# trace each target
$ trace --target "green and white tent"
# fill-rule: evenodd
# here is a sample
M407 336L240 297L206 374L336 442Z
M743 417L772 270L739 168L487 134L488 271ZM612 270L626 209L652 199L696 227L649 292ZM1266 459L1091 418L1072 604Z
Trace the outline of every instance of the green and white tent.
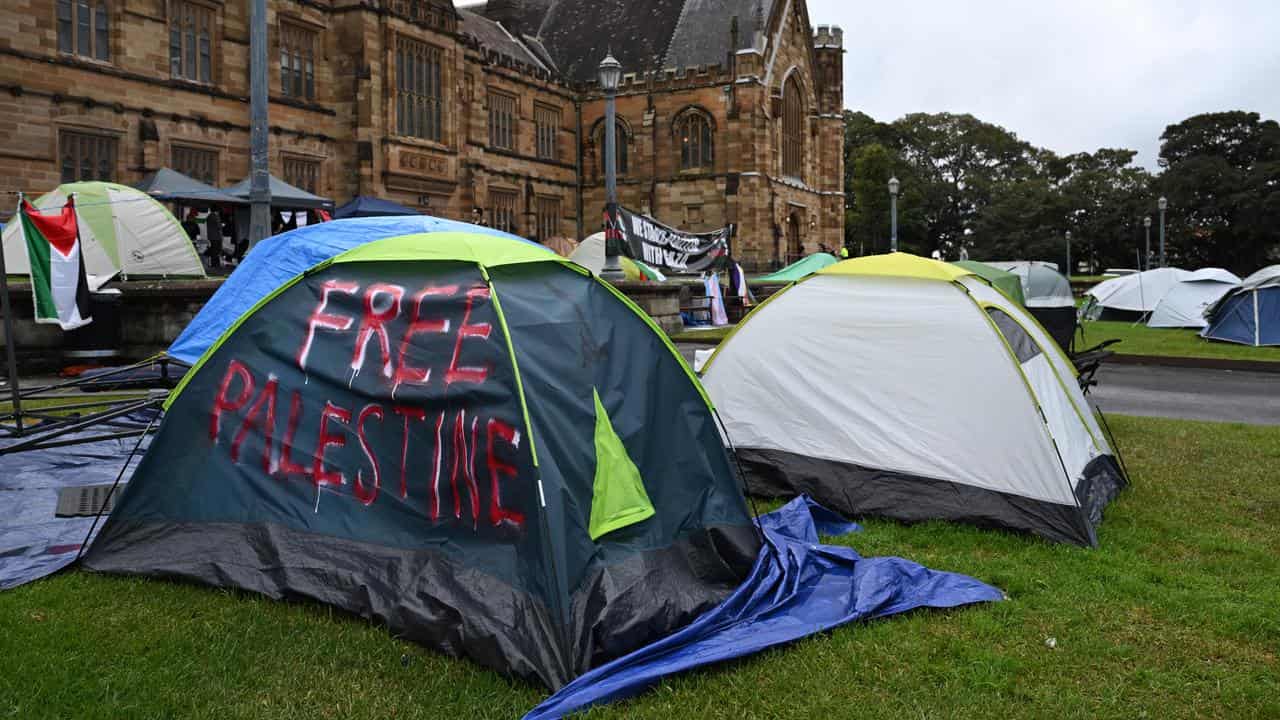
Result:
M673 631L719 603L746 577L758 555L759 538L705 393L666 336L616 289L547 249L512 238L465 232L432 232L374 240L317 265L260 300L206 351L171 396L160 428L84 562L94 571L174 577L281 598L310 598L386 624L398 635L553 688Z
M1021 278L1017 275L981 262L969 260L960 260L952 263L986 280L992 285L1018 304L1022 306L1026 305Z
M74 193L81 248L89 289L96 290L117 275L124 277L205 277L204 268L194 247L177 219L159 202L145 193L127 186L104 182L78 182L65 184L37 199L32 205L43 211L56 210L65 206L68 195ZM30 275L30 266L20 224L15 222L5 226L2 237L6 272L16 275Z
M752 491L766 495L806 494L848 516L877 515L909 521L945 519L1028 531L1056 541L1094 546L1103 510L1126 482L1109 442L1077 383L1073 366L1039 323L1024 309L981 278L958 266L900 253L839 262L779 292L760 305L721 344L703 371L703 382L723 418Z

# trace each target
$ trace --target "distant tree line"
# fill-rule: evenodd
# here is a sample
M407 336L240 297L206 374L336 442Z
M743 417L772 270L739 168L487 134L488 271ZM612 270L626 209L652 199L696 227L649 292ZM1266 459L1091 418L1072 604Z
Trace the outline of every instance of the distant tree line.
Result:
M889 177L896 175L901 183L898 207L900 249L926 256L938 249L947 259L957 259L962 245L972 259L1041 259L1066 265L1065 233L1071 231L1073 262L1083 270L1137 266L1144 243L1143 217L1151 216L1151 253L1157 255L1159 226L1157 197L1167 196L1166 239L1169 264L1183 267L1222 266L1243 274L1280 260L1280 125L1255 113L1237 111L1198 115L1167 127L1161 137L1160 170L1156 175L1134 164L1135 150L1106 148L1063 156L1023 141L1015 133L967 114L911 114L887 124L862 113L845 111L846 244L855 255L883 252L889 249L890 217Z

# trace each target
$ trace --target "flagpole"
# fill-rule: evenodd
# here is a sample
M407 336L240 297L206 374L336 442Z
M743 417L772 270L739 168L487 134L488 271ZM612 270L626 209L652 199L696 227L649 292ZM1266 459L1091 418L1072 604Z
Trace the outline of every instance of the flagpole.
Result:
M3 248L0 246L0 310L4 317L3 324L4 328L8 378L11 394L11 400L17 437L24 434L16 356L16 338L14 333L10 297ZM20 191L18 197L17 219L21 224L24 198ZM20 230L25 234L25 227L20 226Z

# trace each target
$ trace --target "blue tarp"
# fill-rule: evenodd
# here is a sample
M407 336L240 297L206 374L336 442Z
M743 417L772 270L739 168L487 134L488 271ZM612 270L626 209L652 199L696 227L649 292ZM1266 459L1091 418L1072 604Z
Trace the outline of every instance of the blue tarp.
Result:
M748 580L721 604L676 633L576 678L525 716L525 720L555 719L593 705L611 702L636 695L668 675L737 658L850 623L926 607L942 608L1003 599L1001 591L964 575L934 571L900 558L863 558L850 548L819 544L819 534L842 535L859 528L803 496L760 518L767 542Z
M419 215L419 212L391 201L369 196L357 196L347 203L336 209L333 216L336 219L388 216L408 216Z
M74 562L93 522L92 517L56 518L55 512L59 492L62 488L113 483L138 439L128 438L0 455L0 503L4 507L0 517L0 590L9 589L48 575ZM144 439L131 464L135 467L150 443L150 437ZM136 412L127 418L132 421L146 423L152 416ZM103 433L101 427L70 435L83 437ZM9 445L21 441L15 438L2 438L0 445Z
M256 303L289 280L316 265L358 245L388 237L427 232L476 232L510 238L515 236L497 230L445 219L419 215L395 217L353 218L312 225L271 237L256 245L167 350L170 356L192 364L220 337L225 330Z

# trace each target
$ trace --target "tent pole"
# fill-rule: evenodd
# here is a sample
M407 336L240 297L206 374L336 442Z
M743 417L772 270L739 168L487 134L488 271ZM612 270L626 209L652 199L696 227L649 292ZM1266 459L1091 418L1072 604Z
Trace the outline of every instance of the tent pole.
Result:
M3 325L4 330L7 367L7 376L16 431L14 435L21 437L24 433L21 403L20 383L17 370L16 351L16 339L14 331L9 289L3 249L0 247L0 311L4 314ZM23 194L19 191L18 196L17 220L22 223L22 215ZM25 228L21 228L25 239Z

